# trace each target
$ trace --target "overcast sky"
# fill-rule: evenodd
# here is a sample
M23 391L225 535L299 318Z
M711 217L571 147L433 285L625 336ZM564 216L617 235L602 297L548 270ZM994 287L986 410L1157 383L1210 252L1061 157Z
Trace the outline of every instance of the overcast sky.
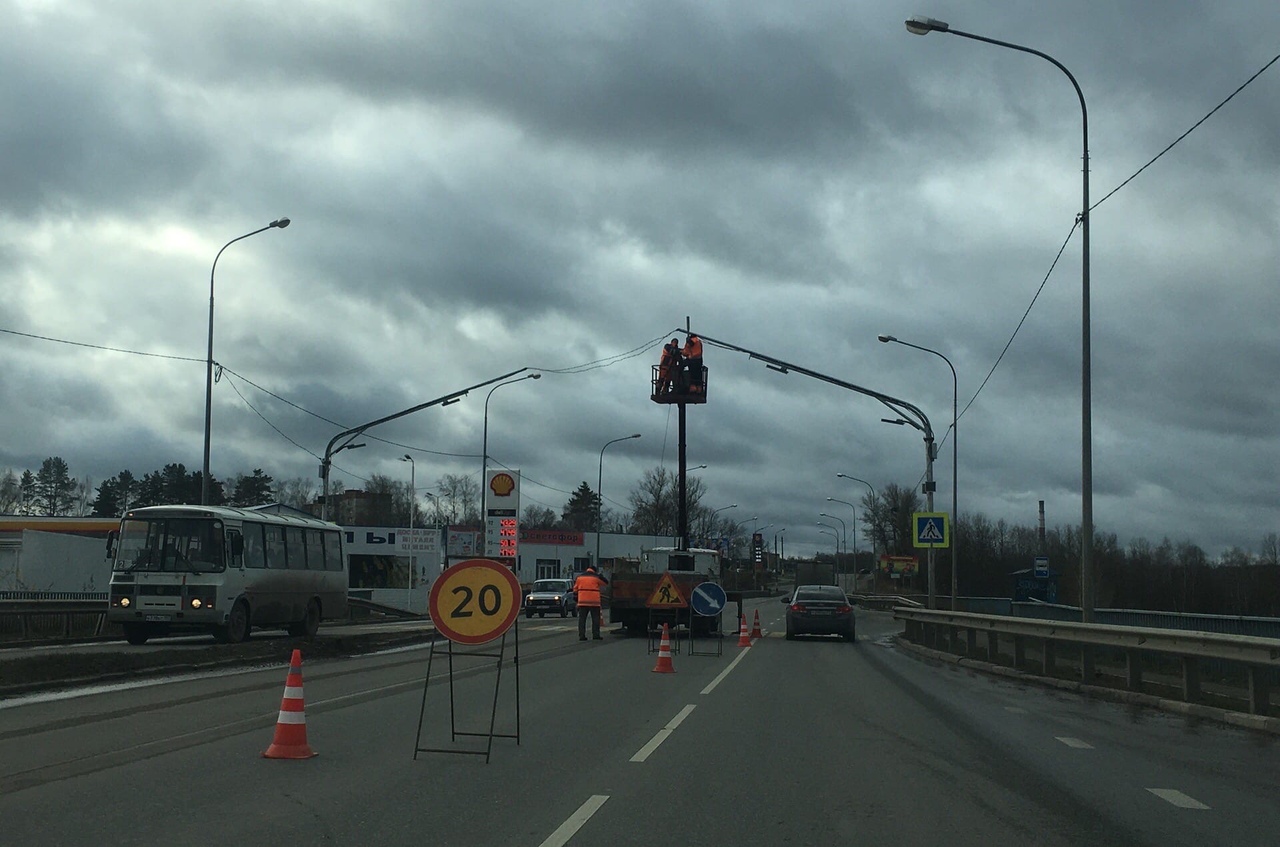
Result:
M286 215L293 223L231 245L217 262L215 359L230 371L214 388L212 470L219 479L260 467L278 479L313 475L335 427L261 391L253 383L320 417L351 427L528 365L546 376L494 391L488 406L492 462L524 471L523 502L559 509L582 480L595 486L602 445L637 431L605 454L605 500L620 504L647 467L676 465L676 412L647 398L661 342L689 319L694 330L909 401L925 411L941 439L951 421L952 375L939 357L875 339L882 332L948 355L959 376L959 510L1031 526L1044 499L1050 527L1081 522L1081 234L1078 228L1002 362L969 406L1038 290L1081 209L1081 108L1066 76L1043 59L948 34L909 35L903 18L925 13L966 31L1043 50L1073 71L1088 102L1092 200L1095 204L1277 55L1275 0L1153 3L1147 0L833 2L554 0L542 2L77 2L0 0L0 469L33 470L53 454L96 483L126 468L140 475L174 461L201 468L209 271L225 242ZM1120 537L1191 539L1214 556L1280 529L1280 332L1280 62L1091 215L1095 525ZM887 412L875 400L708 346L709 404L689 409L689 464L706 464L707 505L786 533L789 554L832 547L815 525L837 498L857 502L866 489L835 474L915 486L925 469L918 432L881 423ZM386 440L336 457L334 475L355 486L375 472L408 479L410 447L420 490L446 473L479 474L486 389L374 430ZM952 438L937 461L938 510L950 509ZM14 332L177 358L143 356L38 340Z

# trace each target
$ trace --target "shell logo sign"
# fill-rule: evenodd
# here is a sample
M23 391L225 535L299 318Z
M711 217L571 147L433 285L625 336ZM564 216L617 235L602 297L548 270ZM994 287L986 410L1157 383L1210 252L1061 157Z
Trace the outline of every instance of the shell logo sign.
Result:
M489 485L490 489L494 495L501 497L506 497L510 496L516 487L515 481L510 474L504 473L497 473L491 479Z

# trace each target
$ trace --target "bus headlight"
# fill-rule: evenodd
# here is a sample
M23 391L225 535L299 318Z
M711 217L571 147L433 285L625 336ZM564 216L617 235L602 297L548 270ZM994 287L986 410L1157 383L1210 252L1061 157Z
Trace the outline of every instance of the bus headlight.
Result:
M120 598L118 602L120 607L124 608L128 608L131 604L131 597L125 596Z

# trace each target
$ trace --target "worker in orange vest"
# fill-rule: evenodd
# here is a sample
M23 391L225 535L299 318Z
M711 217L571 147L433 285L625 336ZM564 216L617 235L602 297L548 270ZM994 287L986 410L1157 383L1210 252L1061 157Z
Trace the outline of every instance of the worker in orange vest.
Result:
M587 640L585 632L587 614L592 616L592 635L595 640L602 640L601 632L602 590L608 581L602 576L597 574L595 567L589 565L583 574L576 579L573 587L577 601L579 641Z
M661 395L669 391L673 377L679 372L681 354L681 350L678 340L674 338L664 346L658 372L657 394Z
M702 342L696 334L690 333L682 351L682 356L687 368L690 391L697 393L703 391Z

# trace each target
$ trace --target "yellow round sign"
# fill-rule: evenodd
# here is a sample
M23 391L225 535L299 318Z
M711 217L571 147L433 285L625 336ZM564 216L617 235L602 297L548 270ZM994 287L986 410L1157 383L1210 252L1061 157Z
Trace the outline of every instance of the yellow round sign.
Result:
M435 581L429 594L429 613L437 631L453 642L473 645L486 643L504 634L515 622L519 615L521 590L515 575L511 569L499 563L484 559L471 559L448 568Z

